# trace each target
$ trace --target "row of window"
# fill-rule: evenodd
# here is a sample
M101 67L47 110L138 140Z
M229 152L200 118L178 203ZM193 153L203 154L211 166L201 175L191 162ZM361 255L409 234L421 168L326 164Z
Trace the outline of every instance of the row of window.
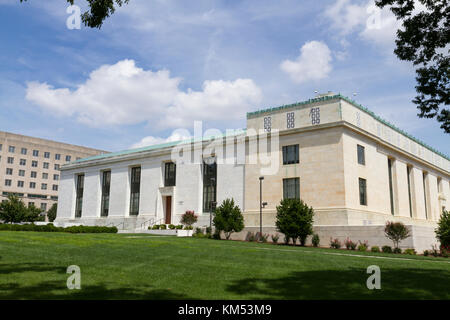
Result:
M17 182L17 187L22 188L24 187L25 182L20 180L18 181ZM10 179L5 179L5 186L12 186L12 180ZM29 184L29 188L32 189L36 189L36 183L34 182L30 182ZM46 184L48 183L41 183L41 190L47 190L48 185ZM58 185L54 185L56 184L52 185L52 190L54 191L58 191Z
M20 165L25 167L27 162L26 159L20 159L19 164ZM10 164L14 164L14 157L8 157L7 159L7 163ZM31 167L38 167L38 161L34 160L31 163ZM43 162L43 168L45 169L49 169L50 164L47 162ZM60 169L60 165L58 164L54 164L54 170L58 170ZM0 158L1 160L1 156Z
M6 168L6 175L13 175L13 168ZM37 178L37 172L35 171L31 171L30 176L32 178ZM18 173L18 175L24 177L26 172L25 170L19 170ZM54 174L52 179L56 181L59 180L59 174ZM42 173L42 179L48 179L48 173Z
M46 211L47 211L47 203L42 203L40 204L40 208L43 212ZM35 203L36 202L28 202L28 206L30 207L32 206L36 206ZM9 201L5 199L3 200L1 201L4 202Z
M8 152L11 153L15 153L16 151L16 147L10 145L8 148ZM28 153L28 149L26 148L21 148L20 153L20 154L25 155L29 154ZM40 153L40 151L38 150L32 150L32 154L34 157L38 157ZM50 159L50 152L44 152L43 154L44 158ZM56 153L54 159L57 160L61 160L61 154ZM71 155L66 155L65 158L66 162L70 162L71 160ZM2 144L0 144L0 151L2 151Z
M311 108L309 115L311 119L311 124L314 125L320 124L320 109L321 108L317 107L315 108ZM291 129L295 128L295 113L293 112L290 112L286 113L286 127L287 129ZM268 116L263 118L263 127L265 132L270 133L272 128L272 116Z

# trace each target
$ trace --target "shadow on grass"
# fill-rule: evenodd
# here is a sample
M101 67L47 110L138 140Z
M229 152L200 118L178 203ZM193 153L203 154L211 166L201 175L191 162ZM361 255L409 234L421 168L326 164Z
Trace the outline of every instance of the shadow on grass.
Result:
M81 289L68 290L66 283L67 279L70 275L66 273L66 267L35 263L23 263L21 264L0 264L0 277L7 279L9 283L0 284L0 299L4 300L29 299L59 300L62 299L68 300L73 299L97 300L112 299L125 299L138 300L142 299L155 300L183 300L194 299L187 296L173 292L169 289L163 289L153 288L151 285L121 286L114 283L107 284L103 283L92 285L83 285L83 277L81 280ZM52 272L48 275L55 277L55 274L64 274L60 280L44 281L37 282L36 279L40 279L44 277L40 275L35 278L30 274L30 281L23 281L23 283L18 283L14 281L14 273L29 273L31 272Z
M309 299L313 300L320 299L409 299L450 299L450 271L435 269L431 270L409 269L396 270L386 269L381 269L381 290L369 290L365 284L370 275L364 270L355 268L351 270L339 271L334 270L324 271L291 272L288 276L274 279L260 278L249 278L235 281L227 287L226 291L239 295L244 295L250 299Z

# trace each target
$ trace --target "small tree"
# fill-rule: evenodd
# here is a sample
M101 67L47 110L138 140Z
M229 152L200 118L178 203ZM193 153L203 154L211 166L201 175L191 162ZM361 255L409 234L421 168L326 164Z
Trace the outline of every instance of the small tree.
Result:
M15 223L24 221L28 213L28 210L23 201L16 196L10 195L6 201L0 203L0 219L7 223Z
M194 211L186 211L182 216L180 221L183 225L191 227L190 226L197 222L199 216L195 215Z
M393 241L395 249L396 248L398 248L399 243L403 240L408 238L411 235L409 230L403 223L399 222L392 222L388 221L385 226L385 233L386 237Z
M450 212L444 210L442 214L438 223L438 227L435 231L437 239L441 242L441 247L448 248L450 245Z
M38 208L33 205L32 205L27 208L27 211L24 217L23 221L28 222L42 221L43 220L43 216L41 214L42 210Z
M48 210L47 215L49 221L52 222L56 219L57 213L57 203L54 203L50 209Z
M239 206L235 205L234 198L224 200L220 206L216 208L214 217L213 222L215 227L218 232L223 231L227 240L228 240L233 232L241 232L244 228L244 219Z
M286 238L292 238L295 245L295 243L297 238L299 238L301 247L305 245L306 240L309 235L313 234L313 228L312 230L314 212L312 207L308 207L301 199L283 199L277 207L276 226L278 231L284 234Z

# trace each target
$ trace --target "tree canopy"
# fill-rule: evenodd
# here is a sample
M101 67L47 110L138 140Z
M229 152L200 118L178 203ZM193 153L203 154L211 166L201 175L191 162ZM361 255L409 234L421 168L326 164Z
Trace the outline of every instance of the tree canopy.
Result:
M414 66L417 66L416 75L417 86L416 87L417 95L413 101L417 106L420 118L436 118L445 132L450 134L450 110L448 106L450 102L450 88L449 84L450 70L450 51L449 47L450 39L450 7L447 0L376 0L376 5L382 8L389 6L396 18L403 21L403 28L397 31L396 47L394 51L399 59L412 62ZM417 11L418 1L427 8L423 11Z
M82 21L84 25L93 28L98 28L100 29L105 19L107 18L115 12L116 8L128 3L130 0L86 0L89 4L89 11L84 12L81 16ZM72 5L74 5L74 0L65 0ZM29 0L20 0L20 2L25 2Z

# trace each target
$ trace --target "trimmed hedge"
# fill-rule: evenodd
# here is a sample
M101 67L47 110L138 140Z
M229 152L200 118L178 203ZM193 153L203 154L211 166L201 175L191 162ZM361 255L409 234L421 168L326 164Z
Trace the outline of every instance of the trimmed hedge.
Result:
M117 233L118 229L115 227L93 226L73 226L64 228L62 227L55 227L52 223L45 225L26 224L22 225L14 224L0 224L0 231L23 231L46 232L56 232L79 233Z

